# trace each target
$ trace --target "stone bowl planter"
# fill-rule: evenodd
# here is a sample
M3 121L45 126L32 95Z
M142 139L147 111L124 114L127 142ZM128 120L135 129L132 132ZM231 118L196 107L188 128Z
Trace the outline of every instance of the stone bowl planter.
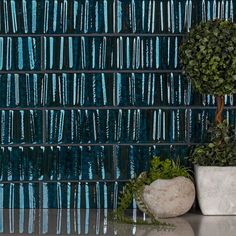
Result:
M195 176L197 192L198 199L201 211L205 215L236 215L236 167L225 167L203 166L199 166L197 165L194 167L195 171Z
M159 179L150 184L145 186L143 191L142 198L143 202L147 208L150 213L152 213L155 219L164 218L176 217L184 214L189 211L193 204L195 197L195 188L193 182L189 179L181 176L171 179ZM141 207L140 208L141 211L145 211ZM138 207L139 205L138 201L137 203Z

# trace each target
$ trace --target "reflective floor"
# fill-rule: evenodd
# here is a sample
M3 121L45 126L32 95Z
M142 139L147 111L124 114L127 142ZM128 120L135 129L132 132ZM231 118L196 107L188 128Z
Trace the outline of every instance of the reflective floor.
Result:
M151 236L157 235L158 236L236 236L236 216L202 216L201 214L189 213L182 217L164 220L175 225L175 229L164 230L160 231L155 226L131 225L120 224L110 221L108 216L109 214L107 210L101 210L61 209L42 209L38 210L34 209L0 209L0 235L29 235L27 234L35 235L121 235L123 236L128 235ZM136 210L130 212L131 216L136 217Z

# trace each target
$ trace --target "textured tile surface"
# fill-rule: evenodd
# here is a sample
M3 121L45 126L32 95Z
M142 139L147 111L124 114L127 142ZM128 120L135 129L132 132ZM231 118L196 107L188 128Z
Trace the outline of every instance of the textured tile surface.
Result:
M33 205L39 207L116 207L116 200L123 183L148 168L148 162L153 155L160 155L165 158L170 156L175 159L179 157L183 163L187 164L185 158L189 144L205 141L207 126L207 119L213 121L215 100L212 96L193 93L190 81L180 74L179 47L183 37L195 23L215 18L236 19L236 0L230 0L142 0L138 1L128 0L0 0L0 159L0 190L4 198L2 207L19 206L29 207ZM228 120L235 126L235 96L225 96L226 107L225 114Z

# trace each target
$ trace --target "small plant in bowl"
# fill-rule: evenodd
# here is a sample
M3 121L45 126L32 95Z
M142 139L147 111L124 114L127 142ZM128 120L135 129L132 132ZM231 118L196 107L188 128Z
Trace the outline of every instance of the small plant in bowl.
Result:
M152 224L160 226L170 226L167 224L159 221L159 218L166 218L184 214L190 209L194 201L195 195L195 189L191 178L191 174L189 169L180 165L179 161L175 162L169 159L161 160L160 157L155 157L151 160L149 171L141 173L137 178L133 179L128 183L125 186L119 200L119 206L115 212L115 218L120 222L126 223L147 224ZM124 215L126 211L130 206L134 198L135 199L139 209L148 215L151 221L146 221L138 220L134 222ZM173 198L171 191L175 192L175 197Z
M197 91L203 94L209 94L216 97L216 103L217 107L215 115L215 126L209 130L211 134L210 142L209 144L197 146L191 154L191 158L195 166L195 175L199 205L203 214L208 215L236 215L236 150L235 133L231 126L226 121L222 119L222 114L224 107L224 96L236 93L236 24L229 21L216 19L216 20L201 23L193 27L183 42L180 49L181 62L183 67L183 72L192 82L193 88Z

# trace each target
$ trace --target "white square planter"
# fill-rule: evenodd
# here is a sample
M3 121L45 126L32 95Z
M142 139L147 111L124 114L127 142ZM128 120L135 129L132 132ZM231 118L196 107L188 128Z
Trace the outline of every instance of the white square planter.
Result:
M226 167L204 166L196 166L194 167L195 171L195 177L197 190L197 194L200 207L201 210L204 215L236 215L236 167Z

